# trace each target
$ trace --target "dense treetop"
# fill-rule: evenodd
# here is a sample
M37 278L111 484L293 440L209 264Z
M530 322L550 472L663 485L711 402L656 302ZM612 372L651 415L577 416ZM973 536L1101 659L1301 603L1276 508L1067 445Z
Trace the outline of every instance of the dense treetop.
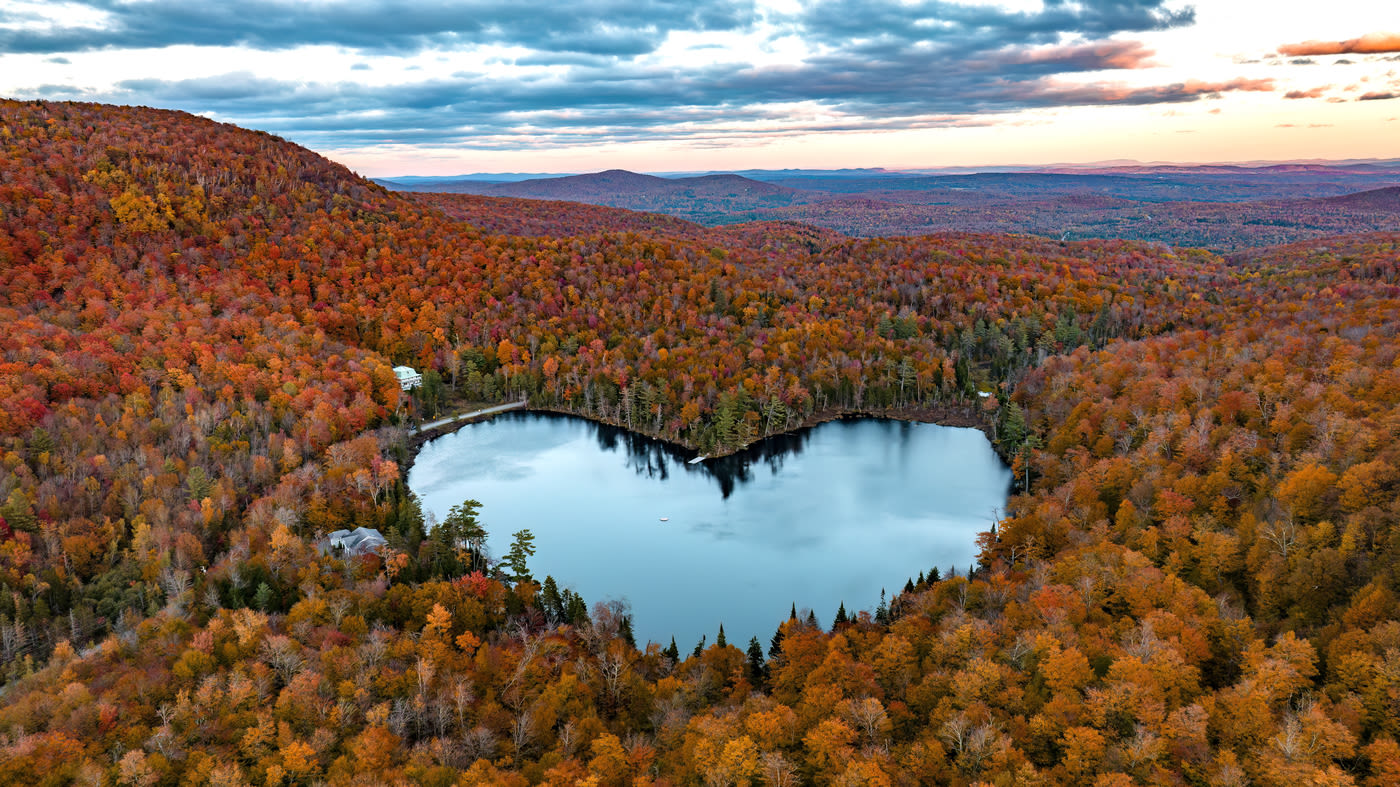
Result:
M1388 784L1400 777L1400 624L1397 620L1400 236L1352 236L1222 258L1153 244L971 234L856 240L785 222L711 231L673 219L586 206L459 196L395 195L280 139L176 113L92 105L0 102L0 582L0 782L170 783L933 784ZM843 411L980 418L1018 474L1017 490L973 577L920 577L886 606L835 625L798 614L768 642L679 650L632 641L625 608L594 607L516 561L487 561L480 544L491 514L465 505L431 532L401 480L406 425L432 413L450 393L484 401L514 396L716 452ZM382 530L390 544L380 557L351 558L317 549L325 532L362 525ZM419 395L401 394L390 368L404 362L426 372Z

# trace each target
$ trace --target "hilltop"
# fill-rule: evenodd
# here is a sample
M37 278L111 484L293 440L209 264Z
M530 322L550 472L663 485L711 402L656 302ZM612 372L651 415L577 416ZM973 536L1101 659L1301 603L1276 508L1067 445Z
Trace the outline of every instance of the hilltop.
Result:
M1389 212L1400 212L1400 186L1388 187L1323 199L1317 201L1319 207L1348 208Z

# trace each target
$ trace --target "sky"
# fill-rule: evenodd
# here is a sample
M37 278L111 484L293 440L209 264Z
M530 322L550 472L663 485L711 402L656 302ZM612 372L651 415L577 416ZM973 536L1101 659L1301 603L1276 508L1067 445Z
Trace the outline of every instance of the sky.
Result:
M792 168L998 166L1111 161L1238 162L1400 157L1400 3L1378 0L1211 0L1192 4L1168 0L285 0L0 0L0 96L95 101L177 109L287 137L369 176L446 175L475 172L582 172L613 168L653 172Z

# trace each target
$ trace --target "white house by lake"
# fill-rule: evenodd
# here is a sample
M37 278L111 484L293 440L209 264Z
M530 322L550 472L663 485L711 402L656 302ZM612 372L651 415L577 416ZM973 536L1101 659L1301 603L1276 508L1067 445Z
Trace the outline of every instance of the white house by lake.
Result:
M400 385L403 391L409 391L421 384L422 377L414 368L406 366L396 366L393 370Z

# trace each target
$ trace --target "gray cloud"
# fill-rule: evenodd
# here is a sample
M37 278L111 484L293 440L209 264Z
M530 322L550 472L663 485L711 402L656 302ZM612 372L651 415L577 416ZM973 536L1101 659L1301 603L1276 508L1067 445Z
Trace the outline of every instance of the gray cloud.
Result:
M482 0L474 3L445 0L343 0L309 3L298 0L240 0L236 2L190 2L186 0L149 0L132 4L118 0L78 0L77 4L109 16L101 27L62 25L34 26L31 14L24 14L27 26L0 28L0 52L47 53L186 45L211 46L238 45L270 51L305 45L333 45L374 53L404 53L481 44L511 44L552 52L574 52L630 56L651 52L674 30L717 31L747 28L755 21L752 0L712 0L699 4L685 0L577 0L563 4L550 0ZM0 10L0 24L21 22L18 12Z
M108 92L41 86L22 91L25 97L70 97L180 108L271 131L315 147L348 148L378 143L517 148L664 138L697 141L782 134L996 123L996 114L1030 108L1098 104L1176 103L1210 98L1229 91L1273 89L1266 79L1128 88L1103 74L1151 67L1153 52L1139 42L1109 36L1188 25L1195 19L1192 8L1168 8L1168 0L1045 0L1043 9L1024 12L938 0L814 0L796 14L763 17L750 0L574 0L484 0L474 3L341 0L313 4L283 0L193 4L183 0L80 0L111 15L103 27L0 28L0 52L64 52L178 45L235 45L268 51L314 44L342 46L368 56L468 49L481 44L513 45L529 51L507 65L560 67L548 74L523 68L505 79L472 72L387 86L260 77L248 71L182 81L151 77L124 81ZM730 63L677 70L650 65L648 58L676 31L729 31L772 36L793 35L817 45L821 54L777 67ZM774 107L793 103L819 105L823 121L806 122ZM12 20L0 9L0 25Z
M970 6L944 0L819 0L809 5L798 17L803 28L819 40L840 45L852 40L863 40L884 48L893 43L938 42L956 49L986 46L990 41L1003 45L1019 43L1054 43L1067 31L1093 39L1123 32L1139 32L1188 25L1194 21L1194 10L1189 7L1179 10L1165 9L1163 0L1084 0L1070 4L1062 0L1046 0L1041 11L1012 11L993 6Z

